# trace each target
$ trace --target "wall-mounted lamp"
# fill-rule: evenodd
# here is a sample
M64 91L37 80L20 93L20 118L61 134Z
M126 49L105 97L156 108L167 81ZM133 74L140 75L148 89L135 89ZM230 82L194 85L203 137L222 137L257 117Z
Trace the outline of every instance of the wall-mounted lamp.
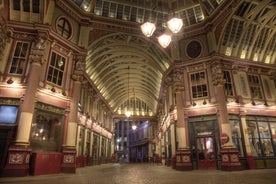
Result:
M268 104L266 100L264 103L265 106L268 106Z
M241 104L241 97L239 96L237 96L235 100L235 102L239 104L240 102Z
M67 96L66 91L62 91L62 95L64 96Z
M203 105L206 105L207 103L205 99L204 98Z
M56 92L56 91L55 87L52 87L51 90L52 92Z
M136 130L137 128L136 124L133 124L132 127L133 130Z
M253 98L251 103L254 107L256 104L254 100Z
M12 78L10 78L7 80L7 84L13 84L14 80L13 82Z
M192 105L195 106L197 105L194 101Z

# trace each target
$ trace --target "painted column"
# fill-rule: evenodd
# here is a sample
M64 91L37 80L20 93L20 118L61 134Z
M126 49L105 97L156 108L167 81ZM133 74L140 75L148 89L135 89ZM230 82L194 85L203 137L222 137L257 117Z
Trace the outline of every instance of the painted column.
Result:
M23 99L22 103L20 106L20 110L18 124L17 134L15 142L9 147L8 154L8 159L5 167L3 172L3 176L25 176L29 174L29 163L31 150L29 141L32 121L35 107L36 95L37 88L39 84L42 67L44 60L43 56L45 51L42 49L42 45L45 41L39 37L33 47L31 51L29 58L31 64L27 81L26 91L22 99Z
M156 140L156 152L155 152L158 157L162 156L161 155L160 143L161 141L160 142L161 136L160 137L161 132L160 134L159 132L158 137Z
M228 115L227 106L227 102L225 93L224 88L225 81L221 67L218 63L215 63L212 68L213 84L215 88L215 94L217 102L218 118L221 131L221 152L220 151L221 157L221 169L224 170L241 170L241 165L239 159L239 153L237 148L234 148L232 140L232 133Z
M171 143L172 159L172 164L171 164L173 168L174 170L175 168L175 163L176 159L175 161L176 157L175 159L176 150L176 146L175 133L175 124L173 123L171 123L169 129L170 127L171 137Z
M90 138L90 143L89 154L90 152L89 159L89 166L91 166L93 162L93 148L94 134L93 136L94 132L93 133L92 129L91 127ZM90 126L92 127L92 125Z
M183 111L184 105L183 101L184 91L184 87L181 85L176 85L175 87L176 99L177 119L176 128L176 132L177 146L176 155L175 160L176 158L175 169L178 170L192 170L191 153L188 147L187 138L186 122L184 118L184 109Z
M166 147L165 142L165 138L164 133L162 133L161 142L161 153L162 165L165 165L165 145Z
M115 148L114 145L115 147L117 143L115 142L117 142L114 138L114 134L112 134L111 137L111 162L115 163L114 162L116 161L115 154Z
M247 124L246 123L246 115L240 115L242 127L244 138L246 153L247 165L248 163L249 169L255 169L256 167L254 161L251 144L249 140Z
M98 164L99 166L102 162L102 136L100 133L99 140L99 151Z
M131 131L131 127L133 126L130 126L130 121L128 121L127 126L127 134L126 132L127 138L127 148L123 148L126 150L128 148L130 148L130 138L129 135L130 135L129 132ZM126 152L127 156L126 162L130 162L131 149L129 149L127 153ZM134 121L132 121L132 125L134 123Z
M87 139L91 139L87 137L88 135L88 131L87 127L85 127L84 138L84 143L83 147L84 145L83 150L84 150L83 157L83 166L86 166L87 164L87 159L89 155L87 155L87 150L86 152L87 148Z
M61 171L67 173L75 173L76 169L76 143L77 131L78 109L78 105L80 98L81 87L81 83L83 76L83 71L82 62L85 59L81 56L75 56L75 58L74 58L76 62L75 70L72 76L73 83L71 99L72 99L70 105L70 111L68 121L67 135L66 139L66 143L63 147L63 156L61 168Z
M81 147L84 145L80 144L81 140L81 137L80 136L82 127L79 125L77 125L76 136L76 168L80 167L81 165L82 155L83 154L79 151L83 149Z

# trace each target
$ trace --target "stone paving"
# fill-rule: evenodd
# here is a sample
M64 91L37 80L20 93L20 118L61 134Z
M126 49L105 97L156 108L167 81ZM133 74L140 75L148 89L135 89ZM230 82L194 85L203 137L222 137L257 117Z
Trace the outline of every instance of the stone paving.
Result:
M21 177L14 177L0 178L0 184L10 184L8 183L17 184L276 184L276 169L270 169L248 170L231 172L227 171L213 170L175 171L170 167L160 165L146 164L103 164L103 165L80 168L78 168L76 174L65 174L45 175Z

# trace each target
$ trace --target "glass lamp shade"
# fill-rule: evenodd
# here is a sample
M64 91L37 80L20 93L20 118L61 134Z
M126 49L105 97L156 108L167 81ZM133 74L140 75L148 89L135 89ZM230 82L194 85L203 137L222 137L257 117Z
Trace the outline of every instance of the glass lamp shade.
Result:
M128 117L130 117L131 113L132 112L128 111L124 114Z
M158 36L158 41L160 45L164 48L165 48L170 44L171 40L171 36L166 34L161 35L159 38Z
M167 23L170 30L174 33L178 33L181 29L183 25L183 23L182 19L177 18L173 18L171 19L167 22Z
M153 32L154 34L155 28L156 30L155 24L149 22L145 22L145 23L141 25L141 29L143 33L146 37L148 37L152 36Z
M137 126L136 125L132 125L132 129L135 130L137 129Z

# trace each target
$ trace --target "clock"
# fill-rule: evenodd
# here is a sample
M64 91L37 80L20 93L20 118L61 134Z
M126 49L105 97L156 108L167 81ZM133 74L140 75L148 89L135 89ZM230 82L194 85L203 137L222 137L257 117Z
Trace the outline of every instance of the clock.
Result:
M202 51L202 46L200 42L196 41L191 41L187 46L186 51L187 55L191 58L197 58L199 55L200 57L200 55Z

